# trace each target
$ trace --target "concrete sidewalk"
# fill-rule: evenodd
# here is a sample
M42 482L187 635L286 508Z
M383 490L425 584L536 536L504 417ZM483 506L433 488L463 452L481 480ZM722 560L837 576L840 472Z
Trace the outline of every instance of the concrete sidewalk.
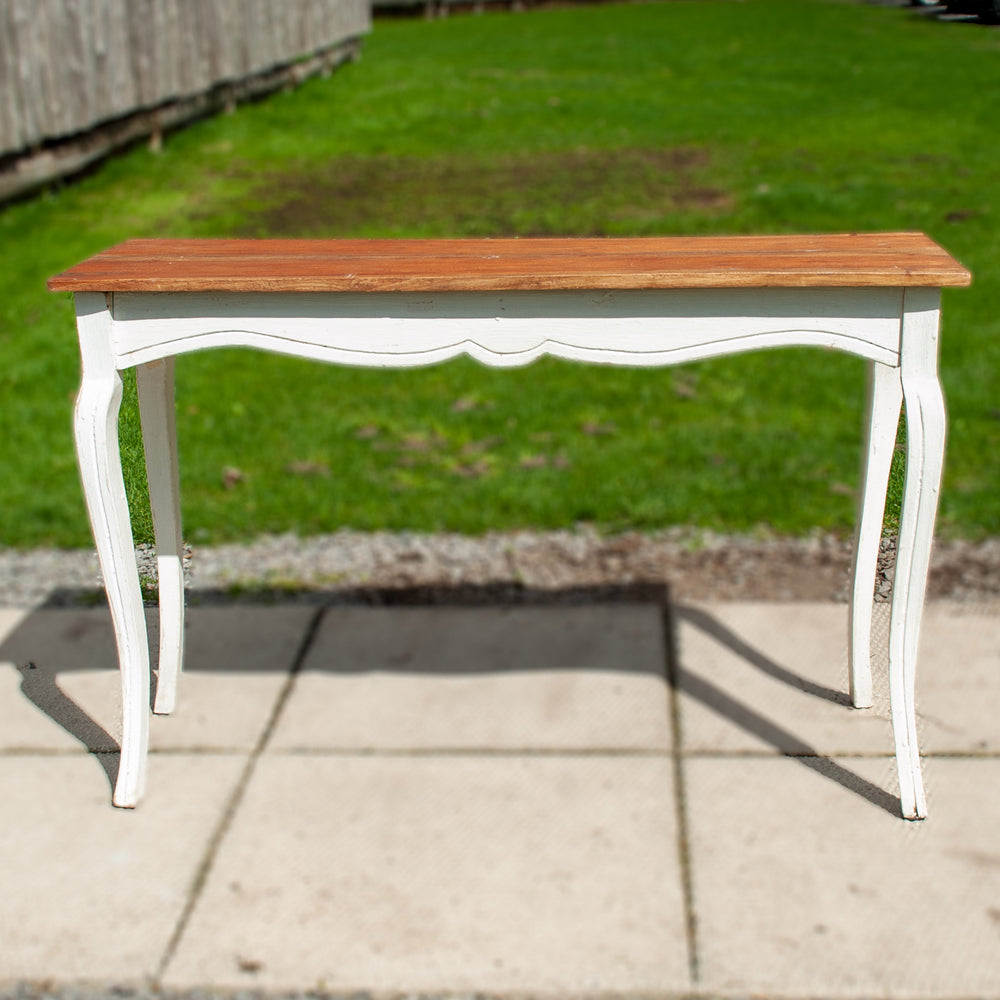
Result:
M926 613L918 690L930 818L919 824L899 819L887 707L855 712L846 703L845 607L833 603L723 603L668 607L633 600L549 605L320 606L301 603L207 605L189 610L188 661L176 715L153 719L148 796L135 812L110 807L119 687L106 608L0 611L0 984L35 979L280 991L585 995L1000 997L1000 605L930 604ZM879 605L875 633L884 642L887 607Z

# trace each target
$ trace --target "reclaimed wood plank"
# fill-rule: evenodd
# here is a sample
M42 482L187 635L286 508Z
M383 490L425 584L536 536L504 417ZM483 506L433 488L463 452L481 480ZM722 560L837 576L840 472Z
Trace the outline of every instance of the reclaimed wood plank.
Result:
M295 291L387 291L420 292L534 289L616 289L766 287L964 287L972 281L969 272L934 242L920 232L816 236L675 237L583 239L352 240L133 240L113 247L50 279L49 288L55 291L193 291L268 292Z

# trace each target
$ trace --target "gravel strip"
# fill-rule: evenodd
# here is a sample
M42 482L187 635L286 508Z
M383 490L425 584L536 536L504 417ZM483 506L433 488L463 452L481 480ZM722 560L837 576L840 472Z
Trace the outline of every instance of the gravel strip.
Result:
M675 598L738 600L847 600L852 545L832 535L816 534L800 540L766 535L734 536L675 529L650 534L630 533L606 536L584 526L573 531L489 533L483 536L344 531L306 539L289 534L264 536L251 543L192 548L187 552L186 573L190 600L201 601L278 593L288 597L348 599L365 592L404 592L425 589L493 593L500 589L523 595L667 585ZM91 550L0 550L0 606L23 607L99 599L101 585L96 557ZM1000 597L1000 538L979 542L941 542L934 547L929 596L979 602ZM886 600L891 593L896 541L884 538L874 599ZM150 547L139 547L136 555L143 583L155 584L157 566Z

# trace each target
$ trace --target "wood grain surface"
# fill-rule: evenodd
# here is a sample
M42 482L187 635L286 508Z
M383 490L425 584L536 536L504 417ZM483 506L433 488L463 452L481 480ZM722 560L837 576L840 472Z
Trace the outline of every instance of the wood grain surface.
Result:
M96 255L49 280L52 291L133 292L294 292L388 291L417 292L548 289L654 289L757 287L961 287L971 283L971 273L922 233L675 237L406 240L131 240Z

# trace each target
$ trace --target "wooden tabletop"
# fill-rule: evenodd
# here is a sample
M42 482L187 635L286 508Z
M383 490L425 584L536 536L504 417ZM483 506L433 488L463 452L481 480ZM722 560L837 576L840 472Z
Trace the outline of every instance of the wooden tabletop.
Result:
M51 291L132 292L294 292L390 291L419 292L536 289L648 289L766 287L968 286L972 275L944 250L920 232L879 234L692 237L411 240L131 240L98 254L49 280Z

